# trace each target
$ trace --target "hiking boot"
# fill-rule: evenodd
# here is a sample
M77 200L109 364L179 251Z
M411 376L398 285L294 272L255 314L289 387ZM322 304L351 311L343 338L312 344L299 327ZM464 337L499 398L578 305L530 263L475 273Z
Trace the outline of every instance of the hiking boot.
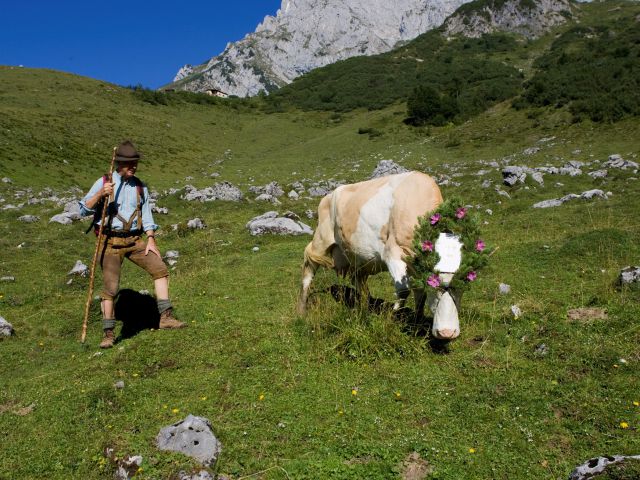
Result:
M112 348L114 344L115 340L115 336L114 331L113 329L105 329L104 332L104 336L99 346L100 348L105 349Z
M159 327L161 329L176 329L186 327L185 323L178 320L173 316L173 310L174 309L170 308L161 313Z

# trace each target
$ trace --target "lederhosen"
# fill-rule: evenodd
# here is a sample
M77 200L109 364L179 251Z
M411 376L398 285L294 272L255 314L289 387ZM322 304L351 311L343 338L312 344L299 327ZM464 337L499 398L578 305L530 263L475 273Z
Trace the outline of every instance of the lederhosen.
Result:
M152 252L145 256L146 243L141 237L143 232L142 221L142 185L139 179L133 177L136 184L136 209L127 221L117 212L109 212L108 221L103 230L103 235L101 239L101 250L100 263L103 273L103 280L104 286L102 294L103 299L112 300L118 293L122 261L127 258L150 274L154 280L168 276L168 270L162 259ZM123 225L123 229L113 230L111 224L114 217L119 219ZM109 198L109 204L115 205L115 190ZM137 218L136 229L132 230L131 227Z

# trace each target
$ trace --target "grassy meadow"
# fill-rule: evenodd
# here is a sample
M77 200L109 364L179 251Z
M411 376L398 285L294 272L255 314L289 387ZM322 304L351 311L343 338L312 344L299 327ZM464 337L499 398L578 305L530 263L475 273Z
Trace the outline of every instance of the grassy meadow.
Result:
M513 110L506 101L459 125L414 128L403 124L407 106L401 102L377 111L265 113L259 101L219 101L214 104L179 102L153 106L128 89L59 72L0 67L0 176L13 180L0 188L0 277L15 276L14 282L0 282L0 315L13 324L17 334L0 342L0 479L112 479L115 465L102 454L109 447L119 456L142 454L143 464L135 479L165 479L200 467L186 456L157 450L153 444L160 429L191 414L209 418L224 448L213 472L231 479L566 479L575 466L599 454L640 454L640 294L637 289L618 290L613 285L622 267L640 264L640 183L633 172L611 169L606 179L592 179L585 172L601 168L593 164L576 177L545 174L543 187L533 182L505 189L510 199L480 185L487 179L501 186L501 171L485 164L510 157L510 165L561 166L571 160L604 162L613 153L638 162L640 123L635 117L612 124L572 123L564 111ZM453 183L442 187L444 196L455 194L476 208L484 223L484 239L498 249L461 304L461 336L444 351L433 348L423 329L391 314L353 310L335 302L328 288L346 282L326 270L316 276L312 306L304 319L294 313L303 250L310 237L250 237L245 222L269 210L303 212L316 208L319 198L282 199L279 207L255 202L247 187L277 181L289 192L291 182L311 183L331 179L349 182L366 179L381 158L438 176L449 175ZM31 187L34 196L49 186L60 196L78 195L108 169L112 146L130 137L144 154L138 174L158 193L192 184L200 188L225 180L239 186L247 196L241 203L188 203L179 194L161 195L157 205L169 208L169 215L155 214L160 250L179 250L180 256L171 273L171 294L177 313L190 327L180 331L143 330L101 353L97 347L101 336L99 308L94 302L86 344L78 342L89 280L67 276L77 259L90 265L96 237L84 234L86 222L65 226L47 221L63 208L47 202L6 210L2 206L27 202L17 193ZM532 209L535 202L597 188L613 193L609 199L575 200L554 209ZM152 282L132 264L125 266L121 288L152 290ZM371 281L372 294L389 302L394 298L390 277L383 273ZM568 310L587 307L605 309L607 318L568 319ZM198 216L208 228L187 232L169 227ZM19 215L39 215L39 223L21 223ZM622 470L618 480L636 478L637 471ZM511 284L511 294L499 295L498 283ZM514 319L510 306L519 305L523 315ZM410 478L410 465L424 474Z

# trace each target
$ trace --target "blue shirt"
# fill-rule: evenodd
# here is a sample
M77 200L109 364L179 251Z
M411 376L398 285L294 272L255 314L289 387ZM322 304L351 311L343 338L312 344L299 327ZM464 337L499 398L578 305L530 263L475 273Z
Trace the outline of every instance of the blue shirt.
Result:
M118 214L123 218L128 221L136 210L138 201L137 198L137 189L136 182L132 179L122 182L120 175L114 171L112 178L114 184L115 200L118 206ZM142 228L145 232L151 230L155 231L160 227L154 223L149 200L149 193L147 187L143 185L143 196L141 208L142 218ZM103 177L95 182L90 190L84 198L79 202L81 214L85 216L91 215L96 211L87 207L86 202L98 192L103 186ZM112 230L122 230L124 226L121 220L114 216L111 225ZM134 215L133 221L131 227L132 230L139 229L138 222L138 216Z

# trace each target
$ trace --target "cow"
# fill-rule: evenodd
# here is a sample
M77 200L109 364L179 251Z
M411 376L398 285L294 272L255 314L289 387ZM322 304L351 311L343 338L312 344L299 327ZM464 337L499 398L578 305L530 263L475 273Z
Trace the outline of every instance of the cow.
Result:
M301 291L296 309L301 316L305 313L311 284L317 269L323 267L335 270L337 274L350 277L358 295L366 294L366 282L368 277L383 271L389 271L394 283L396 295L394 310L400 310L412 290L409 281L412 267L405 262L405 257L413 255L412 248L415 227L419 218L436 209L443 201L439 187L431 177L420 172L412 171L341 186L321 199L318 209L318 226L311 242L305 247ZM434 246L441 256L441 260L437 266L445 289L432 289L427 296L423 289L414 288L417 315L421 315L427 298L434 317L432 333L435 338L443 340L452 340L458 336L460 331L458 316L459 295L446 287L460 264L462 243L454 235L442 233Z

